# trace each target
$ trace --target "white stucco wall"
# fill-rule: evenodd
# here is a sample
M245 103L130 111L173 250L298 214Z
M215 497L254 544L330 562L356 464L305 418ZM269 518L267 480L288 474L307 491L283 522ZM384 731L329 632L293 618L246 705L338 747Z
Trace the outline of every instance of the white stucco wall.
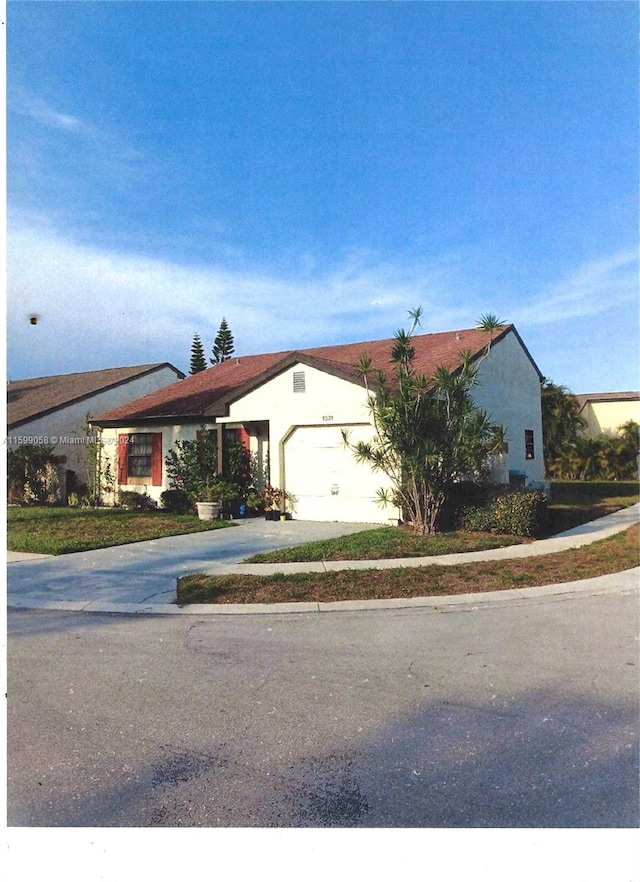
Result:
M505 426L507 431L506 440L509 446L506 465L508 470L517 470L526 472L526 482L542 482L544 478L544 469L540 383L539 376L515 335L511 332L493 347L488 358L481 364L478 375L479 385L474 389L473 396L476 404L488 412L492 421ZM534 430L534 460L525 459L525 430Z
M632 420L640 424L640 400L627 400L625 401L599 401L589 402L583 409L581 413L588 423L585 433L591 435L607 434L613 436L617 435L619 427Z
M162 486L153 486L150 478L148 483L133 484L129 482L126 487L119 488L146 494L159 503L161 493L169 487L166 472L165 457L177 440L193 440L200 428L214 429L215 425L211 423L182 425L176 424L160 424L150 423L144 426L126 426L114 428L103 428L101 435L103 446L103 463L110 462L113 476L117 479L118 470L117 453L118 435L124 434L147 433L151 432L162 433ZM114 503L115 495L110 498L106 498L105 502Z
M340 429L344 428L353 432L354 440L368 440L373 432L367 404L367 393L363 387L300 363L291 367L231 405L228 416L220 422L239 423L260 420L269 420L269 452L271 484L298 496L296 515L304 519L358 521L373 523L398 522L398 511L394 508L382 508L376 501L376 490L390 484L383 474L373 474L368 466L356 463L352 453L343 446ZM304 373L305 392L294 392L293 373ZM306 463L308 479L302 484L302 464Z
M116 387L94 395L21 425L9 433L11 438L31 438L42 439L31 443L53 443L55 437L55 454L68 458L64 468L76 471L79 480L86 481L88 459L86 445L85 428L87 412L95 416L166 386L177 381L176 373L166 366L152 373L131 380Z

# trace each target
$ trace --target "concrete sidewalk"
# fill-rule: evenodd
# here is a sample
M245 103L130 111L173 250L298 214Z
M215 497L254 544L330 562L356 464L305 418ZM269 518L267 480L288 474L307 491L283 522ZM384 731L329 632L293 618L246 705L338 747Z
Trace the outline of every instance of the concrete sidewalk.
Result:
M139 614L217 615L297 612L301 613L390 608L427 607L438 610L469 605L473 607L488 603L506 602L539 596L630 591L638 588L640 568L588 580L538 588L516 589L437 598L433 597L377 601L345 601L333 603L245 604L196 604L180 608L175 603L176 580L181 575L193 572L264 575L273 573L312 572L330 572L345 569L383 569L456 564L537 556L584 546L622 531L640 520L640 503L546 540L486 551L433 557L372 561L329 561L317 563L270 564L244 564L239 562L256 552L360 531L370 525L291 522L283 525L260 521L237 522L237 528L170 538L62 556L8 554L8 607L13 608Z
M379 560L347 561L328 561L284 564L249 564L239 563L233 566L206 568L207 574L236 574L269 575L274 573L329 572L347 569L389 569L401 567L422 567L431 565L448 566L483 561L517 559L545 555L581 547L623 531L640 520L640 503L594 521L575 528L548 539L534 541L526 544L499 548L483 551L424 557Z

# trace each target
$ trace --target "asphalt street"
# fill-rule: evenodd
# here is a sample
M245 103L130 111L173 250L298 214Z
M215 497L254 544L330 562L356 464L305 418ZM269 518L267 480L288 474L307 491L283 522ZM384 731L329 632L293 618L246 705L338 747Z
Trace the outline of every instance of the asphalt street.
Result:
M635 827L638 823L638 587L621 581L619 589L598 595L530 596L444 611L430 608L306 614L220 616L116 615L30 610L8 611L8 822L10 826L83 827Z

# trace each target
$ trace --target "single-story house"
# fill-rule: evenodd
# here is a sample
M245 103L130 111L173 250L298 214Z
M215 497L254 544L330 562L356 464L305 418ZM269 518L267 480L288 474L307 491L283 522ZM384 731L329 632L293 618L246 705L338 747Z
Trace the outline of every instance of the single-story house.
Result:
M596 436L603 434L613 436L617 434L620 427L630 421L634 421L640 425L640 393L635 391L620 392L581 394L575 396L580 404L580 414L587 422L585 429L585 434Z
M146 492L157 500L168 485L164 457L178 439L194 438L201 428L217 433L219 454L228 438L240 438L254 455L268 483L297 497L295 515L298 519L385 523L399 515L376 504L376 492L384 483L384 475L373 473L368 465L357 463L343 442L341 430L349 430L353 441L370 439L374 432L368 405L368 393L355 367L364 353L370 354L374 368L389 369L392 340L385 340L235 357L148 395L98 415L92 423L99 427L120 488ZM503 480L509 473L530 484L544 481L540 392L542 376L514 326L509 324L495 332L489 357L479 366L479 384L474 391L474 401L507 428L507 450L500 465ZM461 353L467 350L478 360L490 338L486 333L473 329L414 336L415 368L430 377L441 364L455 370L461 363Z
M92 416L139 398L183 379L185 375L171 364L165 362L8 381L7 386L7 414L8 442L11 447L26 444L42 444L53 445L55 455L61 458L63 468L59 469L62 499L66 499L66 491L86 482L88 464L86 426L88 413Z

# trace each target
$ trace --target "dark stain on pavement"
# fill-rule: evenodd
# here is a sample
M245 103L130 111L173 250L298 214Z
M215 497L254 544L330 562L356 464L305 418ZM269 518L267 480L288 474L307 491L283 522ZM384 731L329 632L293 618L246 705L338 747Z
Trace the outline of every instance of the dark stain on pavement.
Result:
M152 787L155 789L162 786L174 786L191 781L217 769L227 766L227 758L218 750L208 752L183 751L175 753L160 761L153 771L152 778Z
M361 790L353 769L353 759L344 754L334 754L321 759L309 759L303 779L293 784L289 783L290 794L295 801L295 811L298 816L300 826L339 827L357 827L369 810L369 805Z

